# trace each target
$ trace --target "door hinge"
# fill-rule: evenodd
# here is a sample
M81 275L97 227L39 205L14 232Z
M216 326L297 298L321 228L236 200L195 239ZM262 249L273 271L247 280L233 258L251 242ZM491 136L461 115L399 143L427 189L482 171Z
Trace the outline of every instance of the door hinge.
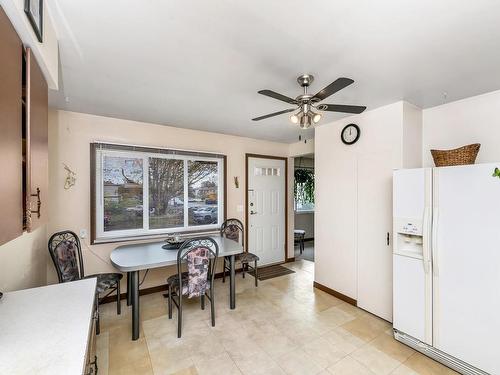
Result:
M391 233L387 232L386 240L387 242L387 246L391 245L390 244L390 234Z

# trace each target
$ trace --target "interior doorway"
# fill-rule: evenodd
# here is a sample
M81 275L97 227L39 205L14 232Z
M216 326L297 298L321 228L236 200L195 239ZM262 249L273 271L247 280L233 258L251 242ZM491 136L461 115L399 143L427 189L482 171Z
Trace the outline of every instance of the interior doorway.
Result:
M302 260L314 262L314 188L315 184L314 163L314 154L307 154L294 158L294 244L294 255L296 260Z

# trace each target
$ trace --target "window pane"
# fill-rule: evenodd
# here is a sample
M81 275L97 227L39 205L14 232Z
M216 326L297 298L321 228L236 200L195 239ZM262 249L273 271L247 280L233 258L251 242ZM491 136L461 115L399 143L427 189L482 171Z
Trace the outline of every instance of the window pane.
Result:
M149 223L150 229L184 227L184 161L180 160L157 158L149 158Z
M143 229L143 163L142 159L136 158L118 157L104 156L103 165L103 181L104 215L103 219L105 232L109 231L133 229Z
M218 220L218 166L217 162L198 161L188 161L188 178L189 226L213 224L217 224Z

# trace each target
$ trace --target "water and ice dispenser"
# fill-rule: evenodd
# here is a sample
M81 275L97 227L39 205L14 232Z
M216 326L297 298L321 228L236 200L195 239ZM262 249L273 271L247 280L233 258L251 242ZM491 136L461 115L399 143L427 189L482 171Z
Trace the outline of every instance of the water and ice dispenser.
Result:
M394 253L404 255L421 258L423 255L423 224L422 220L402 219L395 219L395 226L394 231L396 235Z

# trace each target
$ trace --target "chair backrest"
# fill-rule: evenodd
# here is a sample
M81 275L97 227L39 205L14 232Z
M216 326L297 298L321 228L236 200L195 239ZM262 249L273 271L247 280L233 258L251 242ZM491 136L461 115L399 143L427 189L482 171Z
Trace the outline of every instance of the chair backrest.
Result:
M184 242L178 251L177 258L177 267L180 291L179 296L183 294L187 294L188 298L197 297L204 295L207 288L207 283L213 284L215 273L215 267L219 251L219 247L215 240L209 237L196 237L188 240ZM184 286L182 279L181 265L185 260L187 263L188 275L187 290L184 290Z
M235 241L242 244L244 247L244 227L242 222L238 219L234 218L226 219L221 226L220 231L220 235L227 238Z
M62 231L56 233L51 236L48 242L48 249L57 272L58 278L60 283L78 280L84 276L83 262L80 242L76 234L71 231Z

